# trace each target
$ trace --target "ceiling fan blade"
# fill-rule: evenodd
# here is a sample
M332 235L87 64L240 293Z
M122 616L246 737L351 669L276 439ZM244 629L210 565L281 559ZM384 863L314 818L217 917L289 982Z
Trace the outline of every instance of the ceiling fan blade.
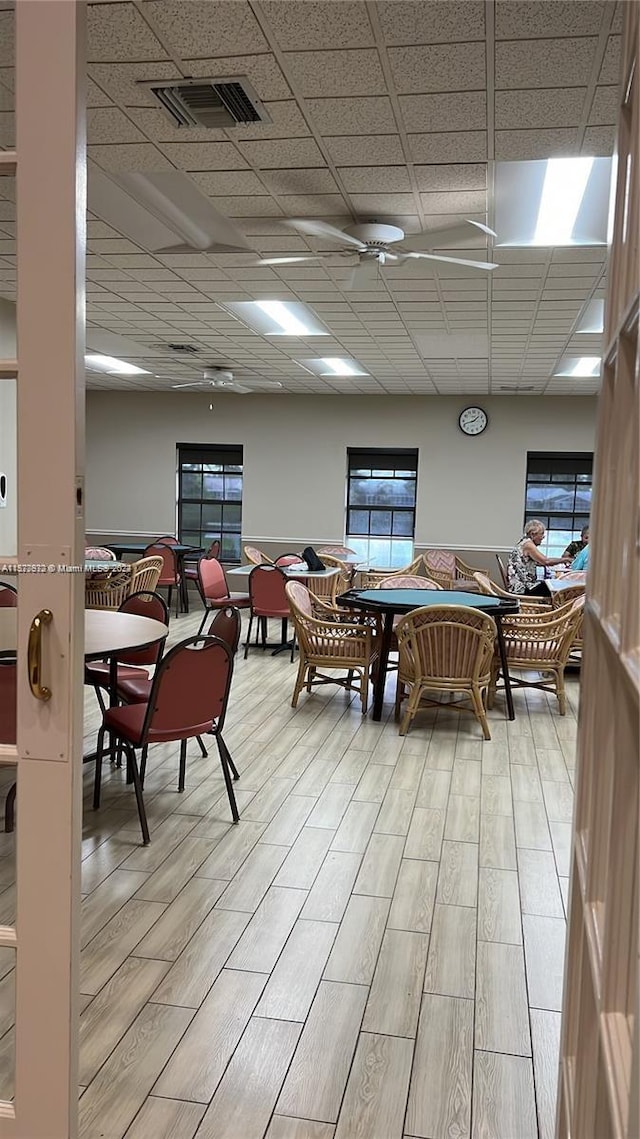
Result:
M475 260L444 256L415 252L410 252L406 254L406 259L423 259L454 264L490 271L498 267L498 263L487 262Z
M284 223L303 233L320 238L334 240L343 244L352 245L362 250L366 248L362 241L343 231L327 223L312 219L291 219Z
M369 282L377 279L379 267L378 263L374 258L368 258L360 261L353 270L344 287L346 291L351 291L365 286Z
M239 382L244 382L252 389L280 389L283 387L282 382L257 379L251 379Z
M210 382L201 380L193 382L181 384L172 384L172 388L179 389L197 387L210 386ZM157 377L160 378L170 378L168 377Z
M474 229L488 236L497 237L497 233L482 223L466 220L459 224L421 232L404 240L403 248L409 250L424 250L452 245L461 244L479 235Z
M311 254L307 255L286 255L269 257L257 259L253 264L257 266L267 266L283 264L289 264L317 260L324 256L323 254Z
M252 389L243 385L239 383L234 382L233 384L226 385L226 388L221 390L229 390L235 393L240 394L249 394Z

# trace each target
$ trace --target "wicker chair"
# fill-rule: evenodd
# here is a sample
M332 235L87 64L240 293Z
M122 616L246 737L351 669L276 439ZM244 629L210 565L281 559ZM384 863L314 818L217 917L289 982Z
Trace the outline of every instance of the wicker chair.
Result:
M328 554L323 554L322 559L327 568L337 568L340 572L330 577L311 577L305 580L308 589L315 596L335 606L337 596L350 588L353 576L351 568L338 558Z
M552 605L547 599L534 597L526 595L517 595L503 589L494 583L486 574L476 571L473 576L481 593L488 596L493 596L518 601L521 613L533 613L548 612Z
M85 549L85 561L90 560L102 560L107 561L116 559L115 555L112 550L105 547L95 546L87 546Z
M361 570L358 574L358 589L376 588L382 582L390 578L405 575L415 576L418 570L422 565L422 556L420 555L406 566L395 570L390 569L386 570Z
M163 559L159 556L149 556L130 564L131 578L127 596L141 591L155 592L156 588L163 566Z
M125 599L130 595L132 578L132 566L120 564L111 569L104 569L88 571L85 578L85 607L89 609L117 610Z
M395 713L398 718L405 687L410 689L407 708L399 733L405 735L426 692L446 692L467 693L471 706L448 703L447 708L472 712L480 722L485 740L491 738L485 709L485 700L490 684L496 629L494 621L484 613L466 606L442 605L416 609L402 618L396 629L399 651L399 661ZM438 706L440 701L426 700L425 704Z
M560 715L564 716L566 712L566 702L564 682L564 670L576 638L580 636L583 617L584 597L580 597L556 610L536 613L521 613L502 617L502 625L506 656L512 688L532 687L555 694L558 701ZM492 706L501 662L496 654L493 664L488 706ZM550 674L550 678L535 680L528 677L513 677L513 669Z
M363 716L367 710L369 682L371 671L378 661L377 635L378 623L376 618L342 613L327 606L313 596L305 586L298 582L288 582L285 586L300 652L299 666L292 699L292 707L296 707L300 693L305 686L310 694L313 686L335 683L349 691L359 692ZM327 675L319 669L346 670L346 676Z
M504 588L508 590L508 576L506 567L503 559L500 555L496 554L496 559Z
M272 559L257 548L249 545L245 545L243 550L248 562L255 565L268 564L274 564Z
M358 557L357 552L351 548L341 545L325 545L317 550L318 555L322 558L325 554L334 558L343 559L346 557Z
M427 576L438 583L445 589L450 589L456 577L456 558L453 552L446 550L427 550L421 555L420 560Z
M559 609L571 601L571 602L578 598L585 596L585 584L578 584L580 585L568 586L561 590L552 593L552 605L554 609Z

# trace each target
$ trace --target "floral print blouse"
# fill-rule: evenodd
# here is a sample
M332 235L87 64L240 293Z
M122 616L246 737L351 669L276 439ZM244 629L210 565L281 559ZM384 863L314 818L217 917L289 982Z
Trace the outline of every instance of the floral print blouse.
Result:
M523 545L530 540L524 535L510 553L507 572L509 591L515 594L523 594L537 585L537 563L530 555L526 555L523 551Z

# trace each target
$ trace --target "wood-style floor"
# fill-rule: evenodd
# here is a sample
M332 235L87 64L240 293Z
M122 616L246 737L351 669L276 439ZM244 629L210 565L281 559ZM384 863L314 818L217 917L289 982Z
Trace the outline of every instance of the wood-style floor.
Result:
M153 841L142 847L134 798L121 770L106 770L102 810L93 813L86 799L83 856L80 1061L82 1139L546 1139L553 1139L571 821L578 682L568 678L568 716L560 717L552 699L532 690L515 694L517 719L507 723L500 699L489 717L493 740L484 743L476 721L445 708L421 713L407 738L399 737L392 713L394 678L389 679L384 723L373 723L343 691L328 686L290 707L295 670L286 654L274 658L255 650L237 661L225 735L242 779L235 785L242 822L233 828L214 744L206 760L190 745L185 794L177 794L177 748L170 744L151 751L145 794ZM0 1096L11 1095L13 1040L13 951L3 950L0 967ZM13 919L12 837L1 835L0 922ZM196 630L200 614L172 620L172 643ZM94 695L87 692L86 744L93 744L98 718Z

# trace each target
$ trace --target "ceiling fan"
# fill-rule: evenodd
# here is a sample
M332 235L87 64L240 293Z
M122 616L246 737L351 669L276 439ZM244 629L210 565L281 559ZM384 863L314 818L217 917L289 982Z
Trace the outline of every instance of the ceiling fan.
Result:
M286 223L305 235L331 240L348 246L337 255L357 256L358 262L345 286L345 290L352 290L377 277L380 269L389 264L398 264L411 259L450 263L490 272L497 267L497 263L434 254L425 250L464 243L474 236L474 228L488 236L496 237L496 232L480 222L466 221L454 226L422 232L407 238L404 231L397 226L374 222L352 225L343 230L322 221L311 219L291 219ZM317 260L337 256L328 252L303 255L278 255L259 259L258 265L274 265ZM389 247L404 243L395 251Z
M255 379L235 381L232 369L219 366L204 367L201 378L192 382L172 384L173 389L186 389L201 388L211 391L218 390L230 391L239 394L244 394L254 391L281 389L283 385L278 381Z

